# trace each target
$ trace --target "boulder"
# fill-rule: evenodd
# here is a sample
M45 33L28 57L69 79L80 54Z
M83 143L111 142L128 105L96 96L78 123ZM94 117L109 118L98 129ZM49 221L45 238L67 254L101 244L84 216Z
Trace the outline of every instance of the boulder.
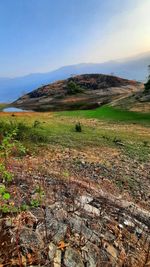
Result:
M66 267L84 267L84 266L81 255L77 250L71 248L67 248L65 254L64 259L64 263Z

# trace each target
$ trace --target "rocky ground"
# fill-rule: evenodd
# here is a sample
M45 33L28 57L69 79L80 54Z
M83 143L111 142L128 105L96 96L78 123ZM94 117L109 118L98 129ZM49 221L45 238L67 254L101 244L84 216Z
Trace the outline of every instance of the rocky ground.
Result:
M15 178L9 189L14 200L13 205L21 204L19 206L28 205L35 199L34 205L28 210L21 211L16 214L10 213L6 215L1 215L0 222L0 267L7 266L32 266L75 267L98 267L113 266L142 267L150 266L150 238L149 234L150 220L150 197L149 192L150 162L142 163L131 159L124 155L118 150L114 148L109 148L85 149L81 150L57 147L52 146L35 155L28 155L21 160L16 158L10 159L10 165L15 176ZM38 191L39 185L42 190Z

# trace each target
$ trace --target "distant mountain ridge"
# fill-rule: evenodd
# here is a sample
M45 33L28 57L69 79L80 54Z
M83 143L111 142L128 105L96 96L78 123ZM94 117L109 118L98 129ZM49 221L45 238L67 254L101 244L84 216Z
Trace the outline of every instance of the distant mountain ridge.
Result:
M22 77L10 78L0 78L0 102L5 102L12 101L25 94L37 88L50 83L54 82L58 80L65 79L75 75L98 73L109 74L114 74L115 76L119 76L123 78L134 80L143 81L146 79L147 73L147 67L150 63L150 52L140 55L130 58L117 61L110 61L102 63L84 63L62 67L56 70L46 73L38 73L27 75Z

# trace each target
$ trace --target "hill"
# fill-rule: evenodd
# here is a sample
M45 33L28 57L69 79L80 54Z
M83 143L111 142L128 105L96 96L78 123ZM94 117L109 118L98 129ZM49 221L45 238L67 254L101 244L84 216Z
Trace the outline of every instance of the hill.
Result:
M95 108L104 104L109 103L121 97L121 98L134 93L142 90L143 84L133 81L131 81L117 77L108 75L96 74L87 74L83 75L79 75L65 80L61 80L57 82L43 86L38 89L26 94L10 105L24 109L40 111L57 110L67 110L84 109L88 109Z
M77 75L89 73L90 74L95 73L99 73L108 74L113 73L117 76L123 77L127 79L137 80L140 81L144 81L147 75L147 67L150 63L150 52L126 59L111 61L106 62L102 63L86 63L62 67L56 70L50 72L44 73L36 73L21 77L11 78L0 78L0 102L5 102L12 101L30 91L42 86L42 85L57 81L57 80L64 79L68 78L73 75Z
M124 98L118 100L112 103L112 105L118 107L120 109L133 111L140 112L150 113L150 91L140 91Z

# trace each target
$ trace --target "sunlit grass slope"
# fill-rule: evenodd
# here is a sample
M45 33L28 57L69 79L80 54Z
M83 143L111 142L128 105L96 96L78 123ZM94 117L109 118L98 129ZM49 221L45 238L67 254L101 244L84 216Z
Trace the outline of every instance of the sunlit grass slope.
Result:
M140 124L150 124L150 113L141 113L123 110L114 108L110 106L105 106L92 110L87 110L69 111L59 113L59 115L75 117L82 118L94 118L107 121L122 122L128 122Z

